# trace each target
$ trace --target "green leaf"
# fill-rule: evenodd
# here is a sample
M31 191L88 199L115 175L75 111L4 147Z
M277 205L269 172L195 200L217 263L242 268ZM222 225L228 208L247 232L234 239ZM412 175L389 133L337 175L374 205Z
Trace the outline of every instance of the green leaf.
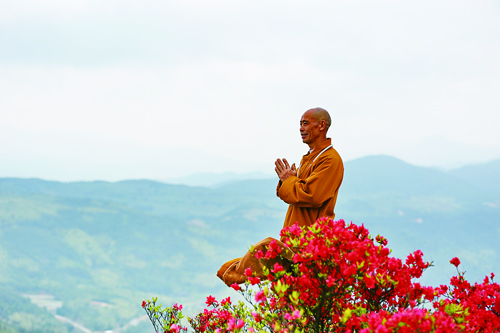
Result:
M349 320L352 316L353 311L349 308L347 308L344 312L341 318L341 323L344 324Z

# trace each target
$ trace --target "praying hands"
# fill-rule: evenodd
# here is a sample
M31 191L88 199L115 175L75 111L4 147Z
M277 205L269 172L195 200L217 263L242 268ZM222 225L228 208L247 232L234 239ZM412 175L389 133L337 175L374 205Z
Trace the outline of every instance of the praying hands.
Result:
M297 176L297 171L294 163L291 167L286 159L280 160L282 159L277 159L275 163L276 167L275 166L275 170L281 182L283 182L288 178L291 176Z

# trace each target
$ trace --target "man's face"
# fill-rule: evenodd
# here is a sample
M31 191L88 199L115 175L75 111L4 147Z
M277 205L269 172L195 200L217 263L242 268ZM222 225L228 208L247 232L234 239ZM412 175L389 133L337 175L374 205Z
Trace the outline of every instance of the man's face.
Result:
M306 111L302 116L300 122L300 132L303 142L304 143L309 144L315 141L320 135L320 130L319 128L320 124L318 120L312 117L312 111Z

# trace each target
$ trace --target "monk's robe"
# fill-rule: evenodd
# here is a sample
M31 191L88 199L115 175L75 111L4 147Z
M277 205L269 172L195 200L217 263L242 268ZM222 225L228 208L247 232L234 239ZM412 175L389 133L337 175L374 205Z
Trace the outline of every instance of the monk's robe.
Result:
M271 237L269 237L253 245L254 251L261 250L265 256L268 246L271 241L275 240L282 249L281 255L271 260L257 259L254 256L249 250L243 257L234 259L227 262L221 267L217 273L217 275L226 285L230 286L234 283L239 284L243 283L248 279L244 273L246 269L250 267L254 273L262 279L266 278L265 277L262 271L263 265L269 268L273 268L275 263L278 263L286 269L292 261L294 253L282 242Z
M308 226L312 224L319 218L325 216L333 219L335 217L334 210L339 188L343 178L343 162L336 150L331 145L331 138L303 156L299 167L297 176L291 176L283 182L279 182L277 189L277 195L289 205L285 220L284 227L292 226L296 221L301 226ZM294 254L282 241L276 240L283 250L281 256L271 261L265 261L256 259L253 254L248 251L242 258L237 258L227 262L220 268L216 275L228 285L244 283L247 279L243 272L250 266L253 272L263 279L262 266L272 268L276 262L285 267L291 262ZM269 237L252 246L256 250L260 250L265 253L266 247L274 238Z
M331 145L331 138L327 140L310 152L302 157L297 176L292 176L288 178L283 182L280 181L277 187L277 196L290 205L288 208L284 223L284 227L288 227L292 225L296 222L301 226L307 226L312 225L319 217L328 217L334 219L335 216L334 209L337 199L338 192L343 179L344 168L342 160L339 154Z

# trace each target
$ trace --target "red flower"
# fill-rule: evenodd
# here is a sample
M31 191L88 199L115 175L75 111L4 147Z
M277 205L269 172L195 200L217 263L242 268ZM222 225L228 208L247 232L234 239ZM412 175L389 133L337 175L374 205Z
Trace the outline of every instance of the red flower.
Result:
M259 251L255 252L254 257L257 259L262 259L264 256L263 252L261 250L257 250Z
M242 320L238 320L236 324L236 328L239 329L240 329L244 326L245 322Z
M454 257L454 258L450 260L450 263L454 265L456 267L458 267L460 264L461 263L459 259L457 258L459 257Z
M261 321L261 317L257 314L258 313L254 311L252 312L251 313L251 314L255 321L258 323Z
M265 301L266 299L266 297L263 291L258 291L255 295L255 300L260 303L261 302Z
M410 254L405 261L390 256L390 251L386 246L387 240L379 235L374 240L365 227L321 217L313 226L301 228L296 225L282 231L283 241L295 253L289 274L280 273L284 268L278 264L268 267L272 273L267 276L268 281L255 294L248 286L242 289L237 283L230 286L249 300L254 296L254 311L245 315L230 304L230 298L221 301L221 307L212 295L206 299L211 310L206 309L190 322L196 332L226 332L243 330L255 333L254 327L245 327L245 320L252 320L282 332L293 332L298 328L308 330L319 326L321 332L404 333L416 332L431 333L481 332L486 333L500 332L500 285L492 281L494 274L473 286L464 277L464 272L452 277L449 286L442 285L438 288L424 286L413 280L420 277L431 264L424 261L422 251L418 250ZM181 333L187 328L176 327L178 312L174 312L166 333ZM279 248L274 241L266 250L266 259L279 255ZM249 268L244 272L251 284L260 284L260 279ZM324 306L318 316L307 309ZM461 263L456 257L449 261L456 267ZM283 318L288 319L288 327L282 325ZM429 301L435 308L423 307ZM277 317L267 315L274 312Z
M181 328L181 327L176 324L172 324L170 330L171 333L178 333Z
M274 267L271 271L271 272L276 273L283 271L284 271L284 267L279 264L280 263L276 263L275 262Z
M388 245L387 244L387 238L386 240L383 236L377 235L376 237L376 241L380 244L384 246Z
M368 275L367 274L364 278L364 281L367 288L371 289L375 287L375 280L372 276Z
M216 301L215 297L214 297L210 295L209 297L208 295L206 302L207 306L209 306L213 304L217 305L217 301Z
M145 307L147 305L146 301L143 301L142 303L142 307Z
M349 277L356 274L357 273L357 269L355 265L352 265L350 266L342 272L343 275L348 278Z
M248 277L252 276L252 271L251 267L249 267L245 269L244 274Z
M248 279L252 285L258 284L260 283L260 279L259 277L255 277L249 276Z

